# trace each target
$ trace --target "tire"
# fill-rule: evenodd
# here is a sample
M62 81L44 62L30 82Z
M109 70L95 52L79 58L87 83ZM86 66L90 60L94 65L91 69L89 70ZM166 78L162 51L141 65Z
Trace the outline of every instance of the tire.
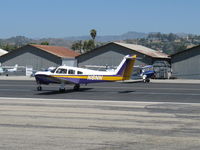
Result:
M74 90L77 91L80 89L80 84L76 84L74 87Z
M42 87L40 86L38 86L37 89L37 91L42 91Z
M59 92L65 92L65 88L59 88Z
M149 83L150 81L150 79L146 79L146 83Z

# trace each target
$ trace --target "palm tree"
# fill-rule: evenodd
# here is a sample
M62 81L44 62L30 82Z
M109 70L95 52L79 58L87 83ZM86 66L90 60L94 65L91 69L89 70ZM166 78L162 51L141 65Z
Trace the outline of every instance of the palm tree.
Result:
M95 40L97 33L95 29L91 29L93 30L90 30L90 34L93 40Z
M96 47L95 40L97 33L98 32L94 29L92 29L91 31L90 29L90 34L93 40L92 39L93 44L91 45L94 45L94 49Z

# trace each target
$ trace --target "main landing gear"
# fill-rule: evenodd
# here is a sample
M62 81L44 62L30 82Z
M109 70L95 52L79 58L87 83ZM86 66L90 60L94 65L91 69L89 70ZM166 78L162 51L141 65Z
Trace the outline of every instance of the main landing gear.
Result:
M143 79L144 84L145 83L149 83L150 82L150 78L147 77L147 75L143 75L142 77Z
M65 92L66 91L65 86L65 84L61 84L59 88L59 92ZM75 84L73 88L74 91L79 91L80 87L80 84ZM37 91L42 91L42 87L41 84L38 84L37 89Z
M80 84L75 84L74 88L72 88L76 91L78 91L80 88Z
M145 83L149 83L151 81L149 80L151 79L147 78L142 81Z
M65 84L63 82L60 86L59 91L60 92L65 92Z
M61 84L59 90L59 92L65 92L65 88L64 84ZM73 89L73 90L78 91L80 88L80 84L75 84L74 88Z

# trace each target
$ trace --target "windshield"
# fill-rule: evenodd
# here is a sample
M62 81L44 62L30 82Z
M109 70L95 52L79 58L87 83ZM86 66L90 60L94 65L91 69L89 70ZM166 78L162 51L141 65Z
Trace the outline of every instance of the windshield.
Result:
M55 72L57 68L54 69L49 72L54 73Z

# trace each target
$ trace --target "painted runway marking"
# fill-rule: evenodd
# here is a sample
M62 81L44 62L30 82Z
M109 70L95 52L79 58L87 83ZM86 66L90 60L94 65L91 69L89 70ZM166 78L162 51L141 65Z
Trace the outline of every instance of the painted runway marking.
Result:
M53 101L57 102L55 101L62 102L86 102L101 103L120 103L118 104L125 103L136 103L141 104L139 103L144 104L189 104L200 105L200 103L190 103L174 102L157 102L141 101L119 101L103 100L94 100L78 99L51 99L47 98L49 99L41 98L25 98L9 97L0 97L0 101L3 100L15 100L30 101Z

